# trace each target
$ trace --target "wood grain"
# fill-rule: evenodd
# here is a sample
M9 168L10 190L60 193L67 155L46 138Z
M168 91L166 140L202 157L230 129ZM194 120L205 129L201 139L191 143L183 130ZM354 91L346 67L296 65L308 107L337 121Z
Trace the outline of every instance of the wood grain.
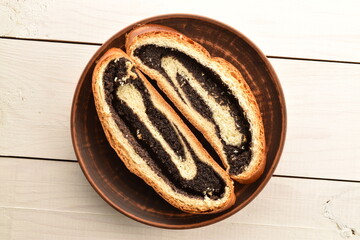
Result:
M46 43L1 39L0 44L0 63L0 155L7 155L41 157L64 159L75 159L72 147L70 133L70 114L72 99L76 84L85 65L93 53L97 50L97 46L74 45L54 43Z
M75 160L71 142L69 116L73 93L79 77L87 62L98 47L84 44L67 44L0 39L0 155L24 156L31 159L6 158L0 156L0 239L206 239L227 239L236 236L246 239L360 239L360 193L359 182L350 182L274 177L256 199L241 211L219 223L204 228L182 231L167 230L154 228L138 223L116 212L97 195L86 180L76 162L41 160L30 157ZM242 32L257 44L267 55L294 58L321 59L360 63L360 2L356 0L334 1L261 1L225 0L220 2L180 0L172 1L113 0L99 1L69 1L35 0L23 1L2 0L0 4L0 37L46 39L66 41L101 43L123 28L134 22L154 15L180 12L204 15L221 21ZM288 116L288 128L286 145L276 174L283 175L360 181L360 144L358 140L359 133L360 109L359 85L360 69L359 64L349 64L271 59L272 63L281 81L287 102Z
M360 76L360 65L299 61L291 61L271 60L273 65L277 72L283 87L287 104L288 122L287 139L281 161L276 173L286 175L320 177L334 179L347 179L360 180L360 143L357 139L360 134L360 126L354 123L360 122L360 98L359 94L360 84L358 80Z
M140 0L126 1L109 0L100 2L94 1L89 1L85 4L79 0L53 1L49 0L33 1L17 1L5 0L0 6L1 11L0 26L0 36L27 38L64 40L102 43L115 33L127 26L142 19L160 14L179 13L186 13L202 15L219 20L231 26L245 34L252 40L264 51L266 55L360 62L360 16L357 11L360 7L360 2L356 0L336 1L316 1L306 0L297 2L277 0L271 1L248 1L222 0L220 6L218 1L199 1L183 0L165 1L161 0L145 1Z
M61 161L51 161L5 158L0 158L0 179L2 183L0 187L0 239L22 239L26 238L35 239L133 239L182 239L191 237L193 239L217 239L221 237L227 239L236 234L245 239L342 239L341 235L347 234L352 229L359 230L360 220L358 213L360 209L360 187L358 183L273 177L267 186L253 202L241 211L219 223L203 228L181 231L160 229L146 226L130 219L115 211L96 194L85 179L77 163ZM336 224L342 227L338 229ZM357 239L355 235L351 239Z
M0 78L0 155L8 155L75 160L70 137L70 109L74 90L79 77L88 60L98 47L94 46L71 44L50 43L1 39L0 44ZM358 94L360 70L360 65L273 59L272 63L283 87L288 110L288 127L287 138L284 151L279 165L276 174L326 178L335 178L351 180L360 180L359 168L360 144L357 138L360 132L360 126L352 123L360 122L360 99Z

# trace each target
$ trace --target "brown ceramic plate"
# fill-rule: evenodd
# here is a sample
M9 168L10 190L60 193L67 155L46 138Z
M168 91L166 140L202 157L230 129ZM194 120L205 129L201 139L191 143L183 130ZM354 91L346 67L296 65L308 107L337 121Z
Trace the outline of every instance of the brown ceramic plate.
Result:
M102 46L90 60L83 73L77 86L73 101L71 120L71 129L74 148L81 167L87 179L102 198L118 211L140 222L154 226L166 228L193 228L208 225L219 221L237 212L253 200L264 187L271 177L279 160L285 139L286 123L286 115L285 102L280 84L274 71L264 54L248 39L236 30L212 19L191 15L178 14L153 17L136 23L120 31L106 42ZM227 60L240 70L253 91L262 113L265 129L267 149L267 162L265 172L255 183L247 185L234 184L237 198L235 205L229 209L221 213L205 215L188 214L174 208L156 194L154 190L133 174L129 172L108 143L104 134L96 113L91 86L92 73L97 60L111 47L120 47L124 50L125 36L136 24L155 23L171 27L200 43L214 56L221 57Z

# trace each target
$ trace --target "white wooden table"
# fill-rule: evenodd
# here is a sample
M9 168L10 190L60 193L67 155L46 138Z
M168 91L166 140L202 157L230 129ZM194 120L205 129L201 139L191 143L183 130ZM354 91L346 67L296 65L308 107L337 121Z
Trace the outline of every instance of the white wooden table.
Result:
M0 0L0 221L0 239L194 239L327 239L360 239L360 16L360 0L330 1L284 1L280 0L264 1L202 1L120 0L94 1L67 0L61 1L46 0L32 1ZM216 19L237 29L249 37L267 55L280 79L287 103L288 119L287 139L281 160L275 174L261 194L243 210L221 222L206 227L189 230L165 230L144 225L126 217L114 210L97 195L86 180L75 158L70 137L69 121L72 98L78 79L87 62L103 42L115 33L133 22L156 15L167 13L192 13Z

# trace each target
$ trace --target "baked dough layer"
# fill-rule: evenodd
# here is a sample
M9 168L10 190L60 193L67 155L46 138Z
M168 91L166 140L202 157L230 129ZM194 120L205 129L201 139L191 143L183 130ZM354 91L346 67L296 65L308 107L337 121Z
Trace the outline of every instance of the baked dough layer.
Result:
M182 113L204 136L220 157L227 171L232 178L242 183L249 183L255 181L263 172L265 165L265 136L260 111L255 98L246 82L239 71L232 65L223 59L211 57L207 50L197 43L172 29L158 25L145 25L136 28L127 35L126 50L138 68L147 75L156 81L159 87Z
M186 212L201 213L218 212L231 206L235 199L232 181L203 148L187 127L142 75L136 70L126 54L119 49L111 49L101 58L95 68L93 76L93 91L97 111L108 141L128 168L156 190L164 199L174 206Z

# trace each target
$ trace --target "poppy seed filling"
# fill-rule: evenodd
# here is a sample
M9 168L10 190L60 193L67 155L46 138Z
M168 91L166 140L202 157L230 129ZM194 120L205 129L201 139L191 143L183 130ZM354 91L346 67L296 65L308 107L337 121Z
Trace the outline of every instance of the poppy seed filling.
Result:
M229 173L233 175L241 174L249 164L252 156L250 146L251 148L252 136L250 130L250 125L239 102L229 89L223 82L218 74L198 62L194 59L184 53L174 49L149 44L141 46L134 51L134 56L138 57L142 62L146 66L157 71L164 76L181 100L215 125L216 134L221 141L223 149L229 164ZM227 131L231 133L238 131L240 137L226 141L226 137L222 133ZM228 125L230 129L224 129L221 118L226 119L232 118L232 129L230 124ZM217 109L225 109L223 112L214 112L211 107L217 104ZM168 65L175 66L176 70L176 76Z
M129 68L129 60L123 58L119 58L108 63L103 75L103 79L105 99L110 108L112 116L119 128L125 135L136 151L159 176L160 176L175 190L194 197L201 198L206 196L212 199L217 199L222 197L225 191L225 182L210 166L199 160L198 156L195 154L186 138L182 135L176 125L171 122L161 111L154 106L150 94L140 78L137 75L133 67ZM191 158L196 166L196 171L194 176L189 179L183 177L178 167L172 159L170 152L176 152L180 159L184 159ZM135 96L139 93L140 99L135 103L128 100L128 92ZM142 107L146 114L147 122L145 121L141 111ZM155 137L154 131L157 131L161 137ZM140 107L134 108L132 104Z

